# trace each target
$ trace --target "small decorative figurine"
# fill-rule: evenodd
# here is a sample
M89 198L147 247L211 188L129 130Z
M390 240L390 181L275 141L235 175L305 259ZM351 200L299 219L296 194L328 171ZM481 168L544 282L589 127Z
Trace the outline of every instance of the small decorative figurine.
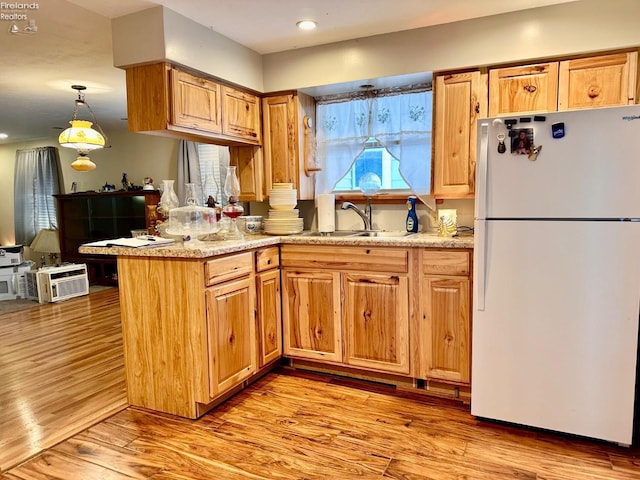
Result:
M528 156L528 159L532 161L536 161L539 154L542 148L541 144L538 146L532 146L530 152Z

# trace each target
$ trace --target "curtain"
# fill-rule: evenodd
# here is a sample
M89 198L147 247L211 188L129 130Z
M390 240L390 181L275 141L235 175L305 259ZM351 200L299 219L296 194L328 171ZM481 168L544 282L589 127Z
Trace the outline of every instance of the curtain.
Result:
M421 197L428 196L430 192L431 154L432 92L427 91L395 94L366 99L354 99L337 103L317 104L317 153L323 169L323 174L316 176L316 188L319 193L330 193L338 181L349 171L357 156L363 151L366 140L373 137L400 163L400 173L415 194Z
M185 205L185 183L194 183L196 186L196 194L198 199L202 198L202 185L198 152L197 143L192 141L181 140L179 143L178 156L178 164L177 181L175 187L181 205Z
M45 228L57 227L56 205L54 195L62 192L62 176L58 148L51 146L28 149L16 150L16 156L14 174L14 207L15 243L29 246L40 229Z

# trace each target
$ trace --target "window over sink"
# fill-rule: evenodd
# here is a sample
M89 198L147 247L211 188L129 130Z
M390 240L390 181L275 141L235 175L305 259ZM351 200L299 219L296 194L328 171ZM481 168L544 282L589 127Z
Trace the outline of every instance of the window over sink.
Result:
M428 196L430 192L431 159L432 95L430 83L408 87L382 90L372 90L345 95L317 98L317 153L322 169L317 176L316 193L361 193L360 182L364 175L374 174L380 179L381 193L414 193Z

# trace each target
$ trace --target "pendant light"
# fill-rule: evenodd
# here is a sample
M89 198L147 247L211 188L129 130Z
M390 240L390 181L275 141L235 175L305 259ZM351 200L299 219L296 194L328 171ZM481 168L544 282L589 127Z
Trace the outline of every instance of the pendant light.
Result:
M68 148L73 148L77 150L79 154L76 160L71 165L75 170L82 171L89 171L95 169L95 164L88 158L88 152L95 149L104 148L106 141L106 136L99 125L91 108L85 100L84 95L85 86L79 85L73 85L70 87L78 92L78 97L75 102L72 120L69 122L71 126L63 131L60 135L58 140L61 146ZM78 119L78 109L82 106L86 106L91 115L92 121ZM94 124L97 129L91 128Z
M93 162L91 160L86 153L83 153L79 151L79 155L74 162L70 163L72 168L77 171L91 171L96 168L96 164Z

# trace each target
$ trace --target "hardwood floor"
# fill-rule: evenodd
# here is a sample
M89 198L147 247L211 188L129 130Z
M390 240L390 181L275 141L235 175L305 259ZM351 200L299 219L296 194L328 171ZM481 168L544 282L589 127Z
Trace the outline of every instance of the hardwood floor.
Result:
M116 287L58 303L46 304L18 312L0 315L0 472L7 469L77 433L127 406L118 292Z
M9 332L18 328L24 337L27 318L10 318L11 326L3 325L7 317L0 318L1 430L0 456L5 459L17 454L20 441L10 439L24 437L22 447L39 432L49 431L53 444L74 430L62 423L66 414L77 427L81 417L90 426L0 476L1 480L127 480L321 479L536 480L636 480L640 478L640 450L478 421L471 416L468 408L457 402L397 392L389 387L342 378L282 369L271 373L208 414L195 421L127 407L99 422L105 407L116 393L123 395L122 354L120 345L117 296L109 294L86 301L67 301L31 320L35 339L18 342ZM79 393L82 382L85 389L94 384L111 392ZM62 355L75 360L74 366L61 367ZM48 371L38 364L51 363ZM88 404L94 404L94 413L90 413Z

